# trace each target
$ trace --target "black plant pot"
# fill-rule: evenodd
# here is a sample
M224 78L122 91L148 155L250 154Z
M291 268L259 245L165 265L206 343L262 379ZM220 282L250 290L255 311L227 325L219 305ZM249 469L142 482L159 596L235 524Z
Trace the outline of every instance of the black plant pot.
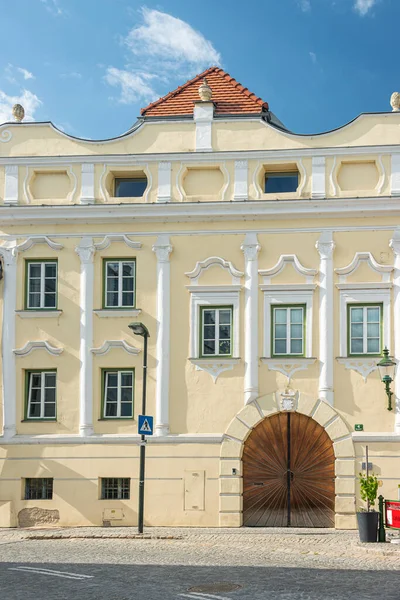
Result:
M359 533L360 541L366 543L377 542L378 526L379 512L358 512L357 515Z

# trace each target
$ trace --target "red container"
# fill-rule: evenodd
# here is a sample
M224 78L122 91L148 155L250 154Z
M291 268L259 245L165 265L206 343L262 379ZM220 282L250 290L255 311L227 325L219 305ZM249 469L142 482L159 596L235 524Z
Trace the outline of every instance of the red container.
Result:
M400 529L400 501L389 500L385 500L385 523L387 528Z

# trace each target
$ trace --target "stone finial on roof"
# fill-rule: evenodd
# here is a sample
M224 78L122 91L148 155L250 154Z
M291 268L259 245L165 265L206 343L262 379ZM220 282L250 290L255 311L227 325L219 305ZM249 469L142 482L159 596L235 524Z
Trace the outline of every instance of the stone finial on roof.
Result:
M20 104L15 104L12 109L12 113L14 118L16 122L20 122L23 120L25 115L25 111L22 105Z
M207 102L211 101L212 97L212 90L210 86L209 86L206 78L204 78L202 83L198 89L199 95L201 100L205 102Z
M392 111L395 112L399 112L400 110L400 94L399 92L395 92L391 95L390 102L390 103L392 107Z

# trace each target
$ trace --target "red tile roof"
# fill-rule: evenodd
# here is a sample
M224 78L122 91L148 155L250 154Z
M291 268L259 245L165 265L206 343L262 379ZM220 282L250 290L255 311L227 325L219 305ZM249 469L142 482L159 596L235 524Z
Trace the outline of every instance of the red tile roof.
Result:
M213 92L212 100L215 104L215 114L230 114L234 115L247 114L258 114L264 110L268 110L268 104L239 83L227 73L218 67L211 67L171 92L141 110L141 116L157 117L193 114L194 102L200 101L198 90L205 76Z

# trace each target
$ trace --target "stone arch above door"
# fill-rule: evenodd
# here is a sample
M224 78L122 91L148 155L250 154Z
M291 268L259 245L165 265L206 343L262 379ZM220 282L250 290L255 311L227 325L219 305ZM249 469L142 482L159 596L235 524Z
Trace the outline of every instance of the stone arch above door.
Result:
M264 419L276 413L281 411L279 403L281 392L279 391L274 394L265 395L243 407L231 422L226 431L221 445L220 462L220 486L219 523L221 527L242 527L242 455L245 441L254 427ZM333 443L335 458L335 528L340 529L349 529L356 528L355 485L355 452L351 432L342 417L333 407L323 400L299 393L296 399L295 410L314 419L325 429Z

